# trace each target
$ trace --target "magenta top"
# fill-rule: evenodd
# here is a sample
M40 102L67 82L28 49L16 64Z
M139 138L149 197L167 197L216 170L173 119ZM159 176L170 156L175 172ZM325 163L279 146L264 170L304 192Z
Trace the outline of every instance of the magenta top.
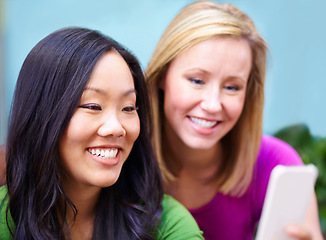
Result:
M263 136L254 172L252 181L246 193L240 197L234 197L217 193L211 202L198 209L193 209L189 210L197 222L200 228L204 233L205 240L252 240L260 217L267 188L269 177L272 169L277 165L303 165L301 159L295 150L285 142L270 136Z

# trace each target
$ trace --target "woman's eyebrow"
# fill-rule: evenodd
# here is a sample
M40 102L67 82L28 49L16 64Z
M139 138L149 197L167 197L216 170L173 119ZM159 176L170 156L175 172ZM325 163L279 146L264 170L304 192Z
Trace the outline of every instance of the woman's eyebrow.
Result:
M133 94L137 95L137 93L136 89L132 88L134 89L131 89L125 92L124 95L125 96L129 96L127 95Z
M86 87L84 91L94 91L102 95L107 96L108 94L107 92L102 90L102 89L94 87ZM133 88L128 90L122 95L125 97L131 94L133 94L137 95L137 93L136 89Z
M94 91L102 95L105 95L106 97L107 93L101 89L93 87L85 87L84 91L90 90L88 91Z

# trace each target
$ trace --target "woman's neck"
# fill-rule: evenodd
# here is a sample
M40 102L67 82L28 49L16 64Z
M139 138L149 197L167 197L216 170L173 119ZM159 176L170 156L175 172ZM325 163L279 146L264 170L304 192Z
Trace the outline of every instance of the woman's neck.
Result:
M175 133L168 133L167 130L163 140L163 151L165 160L168 166L177 177L176 181L168 183L166 187L167 193L173 196L185 206L189 209L198 208L208 203L216 194L218 190L217 181L216 182L218 169L222 156L222 150L219 144L217 142L216 146L209 149L201 150L203 149L194 149L185 145L182 140L175 135Z
M213 175L216 173L219 163L222 156L222 150L219 142L214 146L208 149L198 149L192 148L186 145L176 134L172 129L166 126L166 130L163 136L163 147L162 149L164 157L169 167L176 174L182 170L187 171L198 176L207 177L207 179L210 179L209 175Z
M80 186L65 184L64 187L65 192L68 197L73 203L77 210L77 214L75 219L74 211L71 207L67 207L66 219L67 221L70 233L72 239L91 239L92 237L94 221L96 213L96 207L99 197L101 189L100 188Z

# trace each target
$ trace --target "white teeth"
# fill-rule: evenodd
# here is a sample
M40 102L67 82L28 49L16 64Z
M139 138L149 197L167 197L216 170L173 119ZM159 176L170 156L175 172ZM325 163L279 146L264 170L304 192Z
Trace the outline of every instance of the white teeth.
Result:
M202 128L210 128L216 125L217 123L217 121L209 121L197 118L191 117L190 116L191 121L198 126Z
M100 150L98 149L96 149L96 153L94 153L98 156L100 156Z
M105 157L108 158L115 158L118 152L118 149L113 149L109 150L106 150L105 153Z
M105 149L107 150L101 149L102 150L98 149L89 149L89 151L92 155L97 156L103 158L107 158L107 159L111 158L115 158L118 152L118 149Z
M103 157L108 158L110 157L110 151L109 150L105 150L105 156Z

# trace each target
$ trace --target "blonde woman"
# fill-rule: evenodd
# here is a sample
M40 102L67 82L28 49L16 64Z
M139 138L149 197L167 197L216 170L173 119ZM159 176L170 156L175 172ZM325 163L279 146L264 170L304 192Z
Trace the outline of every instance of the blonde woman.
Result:
M252 239L260 217L270 172L277 164L290 165L302 164L300 157L290 146L270 136L263 136L262 131L265 74L267 46L251 19L231 4L221 4L205 1L200 1L186 6L173 20L163 34L155 49L146 71L147 79L151 92L155 132L153 139L156 155L165 178L165 191L173 196L189 209L203 231L206 240L221 239L235 240L244 239ZM318 216L316 200L314 197L305 226L290 225L286 227L285 233L297 239L322 239Z

